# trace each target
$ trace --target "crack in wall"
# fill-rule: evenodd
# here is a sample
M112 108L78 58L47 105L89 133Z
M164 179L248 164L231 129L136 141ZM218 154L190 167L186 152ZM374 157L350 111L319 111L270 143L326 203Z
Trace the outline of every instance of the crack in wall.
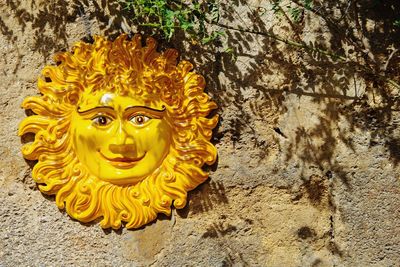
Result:
M329 233L329 241L328 248L331 253L332 257L332 266L335 267L337 266L335 259L337 256L342 257L343 253L339 248L335 241L335 233L336 227L335 223L337 207L335 202L334 199L334 181L335 177L331 171L328 171L325 176L329 179L329 188L328 192L329 206L330 211L329 222L330 226Z

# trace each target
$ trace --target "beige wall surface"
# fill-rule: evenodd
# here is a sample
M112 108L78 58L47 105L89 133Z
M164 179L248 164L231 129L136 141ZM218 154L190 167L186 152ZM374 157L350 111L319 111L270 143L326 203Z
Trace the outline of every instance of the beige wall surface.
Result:
M0 0L0 155L0 266L323 266L398 266L400 259L400 113L399 88L392 81L400 82L400 52L397 53L400 31L387 23L389 15L400 10L398 2L382 7L390 10L373 10L372 1L316 1L313 11L305 10L296 23L284 12L275 15L271 10L272 1L221 1L221 28L226 32L220 45L199 45L180 35L174 36L169 42L160 40L160 50L173 46L180 51L180 58L193 62L197 72L206 77L207 91L219 105L220 122L211 140L218 149L218 162L210 168L210 179L190 193L187 206L181 210L173 210L172 217L160 216L155 222L136 230L102 230L98 223L81 224L56 207L54 197L42 195L31 177L32 163L24 160L20 152L21 144L28 141L17 136L18 125L27 115L20 106L25 97L38 94L37 79L44 65L54 64L51 57L56 51L69 50L76 41L89 39L94 35L103 35L113 39L121 32L139 32L126 10L122 10L116 1L56 0ZM333 58L316 51L317 46L339 54L342 58ZM309 49L300 48L297 44L307 44Z

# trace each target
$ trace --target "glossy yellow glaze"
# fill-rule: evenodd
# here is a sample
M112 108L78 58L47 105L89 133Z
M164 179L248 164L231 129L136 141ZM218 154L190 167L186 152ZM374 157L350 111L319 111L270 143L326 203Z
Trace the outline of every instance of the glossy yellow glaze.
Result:
M41 95L26 98L22 104L23 108L32 110L35 114L24 119L20 125L19 134L35 133L34 141L23 146L22 153L26 159L38 161L31 174L42 192L56 196L56 204L61 209L65 209L70 216L82 222L89 222L101 217L102 228L120 228L124 221L127 228L137 228L155 219L158 213L170 214L172 205L182 209L186 204L187 192L206 180L209 175L201 169L204 164L214 164L217 154L216 149L209 141L219 117L208 118L209 113L218 106L204 92L204 77L190 71L193 66L187 61L177 62L177 52L173 50L157 53L154 39L147 39L147 45L142 47L140 36L136 35L132 40L128 40L123 34L113 42L96 36L94 44L77 42L72 51L55 55L56 66L45 66L38 84Z
M141 98L136 98L105 92L99 94L84 94L82 98L83 104L79 105L79 111L74 112L71 121L71 129L73 133L73 139L74 149L80 162L86 166L90 173L102 180L121 185L134 184L142 180L156 170L161 164L168 152L172 141L172 131L170 122L165 115L165 110L160 102L160 107L148 107Z

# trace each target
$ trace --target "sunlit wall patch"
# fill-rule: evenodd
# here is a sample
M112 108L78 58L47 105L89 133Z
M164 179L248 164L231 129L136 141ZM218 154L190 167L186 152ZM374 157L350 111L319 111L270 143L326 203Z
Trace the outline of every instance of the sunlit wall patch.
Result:
M131 41L123 34L113 42L98 36L93 44L77 42L71 52L63 52L54 56L57 66L45 66L37 84L41 95L28 97L23 101L22 107L35 113L22 121L19 128L19 135L35 133L34 142L23 145L22 152L27 160L39 160L32 170L32 176L43 193L55 196L57 207L65 210L73 218L86 223L101 217L100 225L105 228L119 229L124 221L127 228L137 228L155 219L158 213L170 214L172 205L179 209L186 205L187 192L193 189L208 178L208 173L201 169L204 164L211 165L216 161L217 149L209 142L212 132L218 121L217 115L207 118L216 105L204 91L205 82L202 76L192 72L193 65L186 61L177 62L177 51L170 49L158 54L154 39L148 38L144 47L141 43L141 35L135 35Z

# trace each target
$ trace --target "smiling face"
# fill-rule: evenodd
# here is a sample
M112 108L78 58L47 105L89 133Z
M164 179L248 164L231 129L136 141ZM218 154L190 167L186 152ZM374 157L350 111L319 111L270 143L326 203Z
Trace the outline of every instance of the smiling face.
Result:
M86 165L91 174L105 181L120 185L137 183L155 171L161 164L169 150L171 139L171 128L165 116L165 107L160 103L145 103L142 98L136 98L110 93L100 92L94 95L90 94L84 95L72 120L73 142L78 159Z

